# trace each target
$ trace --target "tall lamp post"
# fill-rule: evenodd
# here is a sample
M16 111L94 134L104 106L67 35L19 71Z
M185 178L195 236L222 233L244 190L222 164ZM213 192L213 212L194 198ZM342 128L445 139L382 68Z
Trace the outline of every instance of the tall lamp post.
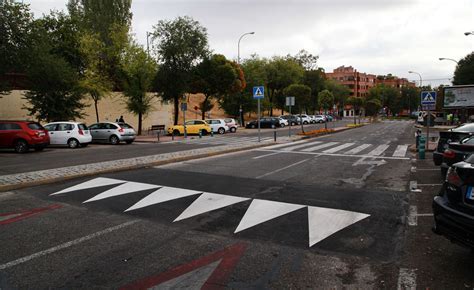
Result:
M237 62L240 69L240 42L243 37L247 35L252 35L256 33L254 32L248 32L241 35L238 40L238 55ZM243 125L243 113L242 104L240 104L239 112L240 116L240 123L242 127Z
M449 60L455 62L457 65L458 63L459 62L455 60L450 58L439 58L440 61L445 60Z

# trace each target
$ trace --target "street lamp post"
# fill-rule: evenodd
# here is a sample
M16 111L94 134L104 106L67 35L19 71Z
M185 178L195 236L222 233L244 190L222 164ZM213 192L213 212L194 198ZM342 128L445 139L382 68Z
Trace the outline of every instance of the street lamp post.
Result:
M254 32L248 32L243 34L239 37L238 44L238 55L237 62L240 68L240 42L243 37L247 35L252 35L256 33ZM243 113L242 104L240 104L239 112L240 116L240 121L242 127L243 125Z
M427 116L426 137L426 145L428 149L429 147L429 131L431 115L429 108L429 106L427 112ZM420 80L420 89L422 89L422 77L420 73L412 71L407 72L410 73L417 74L419 76Z
M445 60L449 60L455 62L457 65L458 63L459 62L455 60L450 58L439 58L440 61Z

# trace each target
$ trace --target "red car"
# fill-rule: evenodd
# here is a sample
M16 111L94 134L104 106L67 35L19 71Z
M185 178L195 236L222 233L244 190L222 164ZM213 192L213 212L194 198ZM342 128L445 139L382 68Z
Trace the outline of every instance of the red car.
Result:
M16 121L6 120L4 121L0 120L0 148L13 148L16 152L21 153L27 152L30 148L34 148L36 151L40 151L50 144L50 141L48 133L39 123L31 121Z

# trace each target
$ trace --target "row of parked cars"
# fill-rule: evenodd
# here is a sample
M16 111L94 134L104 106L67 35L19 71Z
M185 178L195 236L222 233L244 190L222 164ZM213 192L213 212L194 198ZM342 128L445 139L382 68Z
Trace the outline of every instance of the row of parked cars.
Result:
M70 148L87 147L89 143L95 142L98 143L109 143L114 145L123 142L130 144L136 139L136 131L129 125L125 123L111 122L104 122L96 123L88 127L86 124L78 122L56 122L45 124L43 127L39 122L29 121L0 120L0 148L13 148L16 152L21 153L27 152L30 148L40 152L49 145L60 146L66 146Z
M293 126L303 124L305 125L310 124L323 123L333 121L333 116L329 115L310 115L302 114L300 115L284 115L277 117L265 117L260 119L260 124L261 128L272 128L289 126L290 124ZM250 128L253 129L258 127L258 120L254 120L246 123L246 128Z
M237 132L238 125L235 119L231 118L226 118L224 119L217 119L195 120L189 120L185 122L185 126L183 125L178 125L170 126L166 132L170 135L183 135L186 127L186 134L200 134L206 135L212 133L224 134L228 132L235 133Z
M444 182L439 195L434 198L433 205L433 210L435 222L433 229L435 233L445 236L452 241L469 247L474 250L474 123L467 123L444 132L440 132L440 137L438 141L437 147L433 155L434 164L440 167L441 172Z

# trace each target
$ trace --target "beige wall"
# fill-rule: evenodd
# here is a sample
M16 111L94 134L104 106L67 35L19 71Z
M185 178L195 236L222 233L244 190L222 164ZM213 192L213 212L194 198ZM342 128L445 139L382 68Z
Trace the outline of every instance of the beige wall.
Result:
M114 121L122 115L127 123L137 129L138 123L138 117L128 112L124 103L124 99L122 93L114 92L105 97L98 103L99 117L100 121ZM25 91L15 90L8 95L3 96L0 100L0 119L16 119L23 120L27 119L34 120L35 118L29 115L27 110L23 108L28 104L23 98ZM154 109L143 119L143 131L153 125L163 124L168 126L173 124L173 106L172 102L166 103L157 98L153 105ZM201 119L201 112L193 108L199 105L205 97L201 94L187 95L188 109L186 113L186 119ZM86 99L86 103L89 105L84 111L86 115L83 119L76 121L82 121L89 125L96 122L95 110L93 103L90 99ZM211 118L222 118L226 117L225 113L220 109L216 102L214 109L210 113ZM182 112L179 113L179 122L182 123L183 117Z

